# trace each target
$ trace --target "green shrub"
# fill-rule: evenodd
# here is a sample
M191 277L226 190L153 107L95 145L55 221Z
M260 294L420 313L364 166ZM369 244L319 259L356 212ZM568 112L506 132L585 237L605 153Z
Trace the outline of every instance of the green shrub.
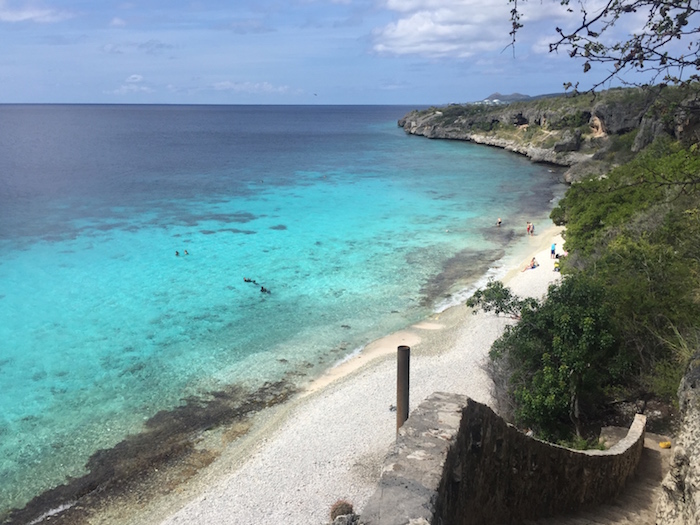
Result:
M566 245L570 253L561 269L565 276L560 286L551 287L545 301L517 298L501 285L490 283L485 290L477 292L467 304L520 319L494 343L490 352L496 385L505 385L507 406L517 424L535 429L539 436L555 440L570 440L573 434L581 436L585 418L595 418L597 406L606 399L637 395L672 401L692 349L698 347L700 319L700 157L697 147L686 148L663 139L605 177L573 185L550 216L556 224L566 224ZM620 140L632 141L632 133Z

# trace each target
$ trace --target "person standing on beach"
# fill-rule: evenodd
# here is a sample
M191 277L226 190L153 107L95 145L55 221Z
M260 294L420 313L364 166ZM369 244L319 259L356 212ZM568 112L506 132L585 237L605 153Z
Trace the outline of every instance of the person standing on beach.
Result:
M555 259L556 257L556 243L552 243L551 248L551 259Z
M527 230L526 230L528 235L530 234L531 226L531 224L528 220L527 225Z
M530 228L529 232L531 236L534 235L534 230L535 228L534 223L530 223Z

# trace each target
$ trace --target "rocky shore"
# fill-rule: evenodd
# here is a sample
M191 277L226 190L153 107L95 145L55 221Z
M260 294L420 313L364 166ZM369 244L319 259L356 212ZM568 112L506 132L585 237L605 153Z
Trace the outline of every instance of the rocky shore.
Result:
M615 166L628 160L629 155L639 151L663 134L682 141L692 139L700 128L700 100L696 97L681 96L670 88L647 89L616 89L596 94L583 94L545 98L500 106L466 105L455 104L411 111L397 122L409 134L435 139L462 140L496 147L527 156L533 161L569 167L564 176L567 182L574 182L588 175L603 175Z

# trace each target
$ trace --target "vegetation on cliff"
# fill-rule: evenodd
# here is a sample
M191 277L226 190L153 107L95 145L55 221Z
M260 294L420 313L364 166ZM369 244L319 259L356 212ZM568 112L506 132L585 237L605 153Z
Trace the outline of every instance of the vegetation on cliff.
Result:
M658 86L651 88L617 88L593 94L589 93L553 96L498 106L474 104L455 104L411 112L398 122L407 133L434 138L465 140L494 145L527 155L533 160L553 163L571 167L567 173L567 182L581 180L589 173L601 174L628 161L660 136L667 136L679 141L692 143L700 121L700 100L693 86L680 87Z
M700 340L700 158L699 138L691 134L682 142L662 134L654 142L604 176L594 176L571 187L551 215L556 224L565 225L566 246L571 254L561 263L565 277L559 286L551 287L547 298L542 301L513 297L500 283L492 283L469 299L468 306L494 310L519 318L519 322L508 328L492 348L493 374L503 391L507 409L517 424L534 429L542 438L569 439L572 434L585 435L611 404L624 399L638 400L659 399L672 402L690 355Z

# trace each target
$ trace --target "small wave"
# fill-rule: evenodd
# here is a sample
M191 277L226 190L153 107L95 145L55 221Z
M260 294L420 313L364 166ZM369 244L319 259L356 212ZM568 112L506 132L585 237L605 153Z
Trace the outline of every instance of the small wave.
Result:
M356 348L351 352L333 364L331 368L335 368L353 359L361 354L365 347L364 345L363 345Z
M78 501L72 501L61 505L46 512L34 520L28 523L28 525L35 525L41 522L45 519L60 513L73 507Z
M505 276L507 272L507 267L503 257L487 270L483 276L473 283L466 287L452 294L447 298L439 302L434 309L434 313L440 313L452 307L461 305L479 289L483 287L491 280L497 280Z

